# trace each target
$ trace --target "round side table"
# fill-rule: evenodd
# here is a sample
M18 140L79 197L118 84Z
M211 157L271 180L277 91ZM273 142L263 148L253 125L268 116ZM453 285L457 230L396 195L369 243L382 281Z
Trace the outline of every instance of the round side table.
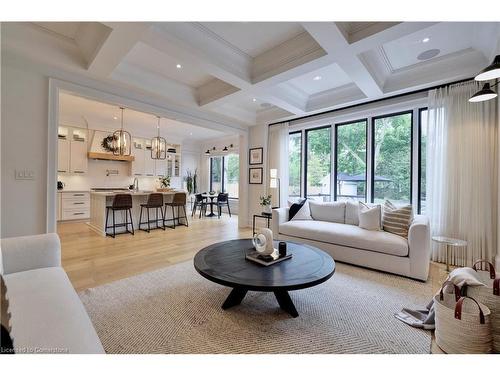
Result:
M434 242L445 245L446 247L446 271L449 272L450 270L449 265L450 253L452 249L452 248L465 247L467 246L467 241L459 239L442 236L433 236L432 239Z

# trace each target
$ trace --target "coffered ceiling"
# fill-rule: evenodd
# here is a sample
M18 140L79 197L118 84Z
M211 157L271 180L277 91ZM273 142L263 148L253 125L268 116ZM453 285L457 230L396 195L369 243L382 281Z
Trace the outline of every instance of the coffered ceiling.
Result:
M41 40L47 43L50 38L63 37L64 41L51 42L51 48L61 48L58 53L69 58L52 62L66 69L71 63L73 69L96 78L107 79L163 98L165 102L204 117L240 128L294 117L380 98L469 77L490 63L495 55L500 53L500 23L460 22L204 22L145 23L49 23L3 25L2 49L15 49L18 44L38 43L35 51L40 51ZM36 59L41 57L26 47L25 53Z

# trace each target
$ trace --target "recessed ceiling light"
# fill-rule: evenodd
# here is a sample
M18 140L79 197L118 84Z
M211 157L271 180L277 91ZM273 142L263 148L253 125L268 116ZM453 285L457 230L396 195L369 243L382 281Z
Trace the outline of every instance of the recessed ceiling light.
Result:
M425 43L429 42L431 40L429 39L431 38L427 37L423 39L422 42Z
M182 65L181 64L177 64L176 67L177 69L181 69L182 67Z
M190 132L190 136L194 135L192 134L194 133Z
M318 75L314 77L313 76L313 80L318 81L322 79L322 77Z
M256 98L252 98L252 101L255 102L258 100Z
M113 119L116 120L119 118L117 116L113 116Z

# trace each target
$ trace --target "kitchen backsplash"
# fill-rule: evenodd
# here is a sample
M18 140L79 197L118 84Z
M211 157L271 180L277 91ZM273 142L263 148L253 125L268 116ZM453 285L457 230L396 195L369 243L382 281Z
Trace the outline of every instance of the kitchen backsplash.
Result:
M112 161L88 159L88 173L82 175L62 174L58 174L58 180L65 183L64 190L89 190L95 187L127 187L133 183L134 177L130 175L130 163ZM139 181L139 188L142 190L152 190L159 186L158 177L138 177ZM171 177L171 188L182 188L182 181L180 177ZM108 170L114 172L112 173L107 173ZM119 174L113 174L116 170Z

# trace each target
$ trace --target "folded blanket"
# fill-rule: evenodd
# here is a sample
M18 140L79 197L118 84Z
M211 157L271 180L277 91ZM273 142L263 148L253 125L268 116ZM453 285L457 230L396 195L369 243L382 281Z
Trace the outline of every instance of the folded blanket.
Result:
M401 312L393 314L396 318L411 326L427 330L431 330L435 329L435 316L433 303L433 299L430 300L425 309L417 310L403 308ZM480 286L484 285L481 281L477 272L473 269L469 267L461 267L453 270L448 276L446 280L451 282L461 288L465 286ZM446 293L453 292L445 288Z

